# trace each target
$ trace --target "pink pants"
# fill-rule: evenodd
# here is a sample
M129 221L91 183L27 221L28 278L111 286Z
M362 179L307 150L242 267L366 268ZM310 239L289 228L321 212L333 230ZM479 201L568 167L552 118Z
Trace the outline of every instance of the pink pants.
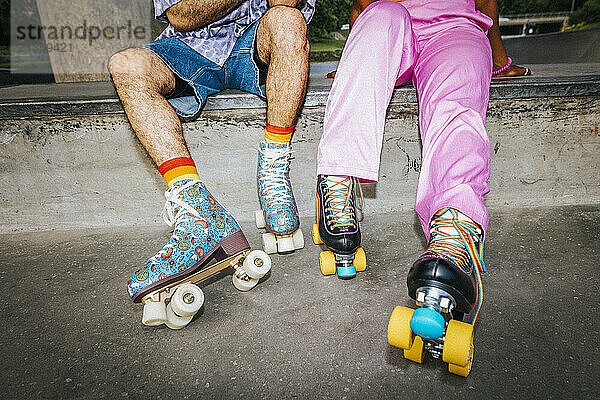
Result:
M491 150L485 126L492 66L491 51L486 33L493 23L490 18L475 10L474 0L408 0L403 2L381 1L372 4L364 10L354 23L343 53L327 103L323 135L318 149L317 174L356 176L364 180L377 181L386 113L394 87L412 80L419 98L419 127L422 144L422 165L417 189L416 208L425 236L429 237L429 223L433 214L444 207L454 207L469 216L486 231L488 222L488 214L483 199L489 188Z

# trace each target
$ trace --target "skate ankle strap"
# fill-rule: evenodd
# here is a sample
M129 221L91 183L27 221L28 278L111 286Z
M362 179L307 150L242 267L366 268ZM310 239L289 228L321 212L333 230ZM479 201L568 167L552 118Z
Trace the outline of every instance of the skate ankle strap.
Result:
M281 159L291 158L293 151L289 145L285 147L277 148L265 148L260 151L262 155L265 162L269 163L269 168L274 166L277 161ZM286 161L288 160L283 160Z

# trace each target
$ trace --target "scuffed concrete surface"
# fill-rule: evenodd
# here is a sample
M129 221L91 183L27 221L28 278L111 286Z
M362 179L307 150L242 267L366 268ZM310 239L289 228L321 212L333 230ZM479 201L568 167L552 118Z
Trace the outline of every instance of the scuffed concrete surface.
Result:
M597 399L600 376L599 305L600 269L600 205L532 209L509 207L492 209L486 249L486 300L476 335L474 369L468 379L450 375L443 364L430 360L421 366L402 359L401 350L390 348L386 339L387 322L394 305L411 305L405 286L406 271L425 245L413 212L368 215L361 227L370 268L349 282L321 275L317 262L319 249L310 243L294 255L274 256L271 276L250 292L236 292L228 275L204 288L206 301L201 315L182 331L141 326L141 306L131 303L125 291L125 281L138 265L164 244L168 235L167 227L108 228L0 235L0 288L2 293L0 335L0 383L4 398L258 398L287 399L297 398L348 399L379 398L464 399L468 398ZM252 245L259 245L259 233L249 222L242 225ZM309 242L311 219L305 218L301 227Z
M159 222L158 214L162 206L164 182L122 115L7 120L0 120L0 208L2 215L1 231L77 228L82 227L144 225ZM485 197L488 206L545 206L600 203L600 137L598 131L600 112L599 96L496 100L489 104L487 128L491 143L492 157L491 192ZM184 124L184 135L200 174L210 191L242 221L251 221L258 204L256 192L256 168L258 143L264 136L264 110L204 111L196 121ZM375 212L404 212L413 208L418 175L421 165L421 151L417 120L417 104L408 102L389 106L378 184L365 189ZM291 168L291 176L300 213L306 215L313 213L316 176L316 154L323 127L324 107L306 107L299 119L293 141L294 157Z

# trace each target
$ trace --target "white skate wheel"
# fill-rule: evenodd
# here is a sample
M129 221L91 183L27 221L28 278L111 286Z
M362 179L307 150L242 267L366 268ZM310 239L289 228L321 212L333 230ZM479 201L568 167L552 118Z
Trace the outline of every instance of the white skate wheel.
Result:
M278 253L277 252L277 240L274 234L270 233L264 233L262 236L262 242L264 251L268 254Z
M255 221L257 228L262 229L260 228L265 228L266 225L263 211L259 209L255 211Z
M233 284L238 290L243 291L248 291L254 287L258 283L258 279L252 278L245 279L243 278L238 277L237 274L233 274L235 275L232 275L232 280Z
M282 237L277 239L277 252L282 253L294 251L295 247L293 238L290 236L286 237Z
M259 250L252 250L244 260L243 265L244 272L251 278L258 279L262 278L271 268L271 260L269 256L264 252Z
M171 299L170 306L171 304L172 309L177 315L182 317L193 316L202 306L204 302L204 295L201 289L196 285L189 283L184 283L177 288Z
M293 234L292 238L294 243L294 247L296 250L299 249L304 248L304 239L302 231L299 229Z
M175 314L172 308L172 304L170 302L166 307L166 313L167 319L166 317L165 325L171 329L177 330L185 327L190 322L193 317L193 315L183 317Z
M165 322L167 318L165 306L164 302L156 302L150 301L145 303L143 307L142 324L149 326L156 326L160 325Z

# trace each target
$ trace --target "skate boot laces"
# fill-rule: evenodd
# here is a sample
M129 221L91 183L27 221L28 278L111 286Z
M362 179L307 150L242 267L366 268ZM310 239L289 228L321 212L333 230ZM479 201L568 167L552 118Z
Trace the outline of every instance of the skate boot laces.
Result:
M162 213L163 218L166 224L172 227L174 223L179 226L180 222L191 221L190 215L194 219L201 219L201 217L197 210L196 210L187 203L182 200L180 194L190 187L200 182L198 179L193 179L179 187L173 187L166 191L165 194L166 201ZM205 201L201 197L198 201ZM176 211L176 206L181 207ZM184 210L187 212L182 212Z
M262 157L260 163L258 177L259 184L262 189L261 194L266 201L271 204L288 204L293 202L289 179L289 169L292 152L289 146L279 148L264 148L261 152Z
M198 179L193 179L179 187L175 186L165 192L166 201L162 213L163 218L166 224L170 226L175 225L171 238L177 241L181 235L185 235L189 230L191 225L196 221L202 218L198 212L186 202L181 199L181 193L190 187L200 182ZM170 241L166 245L147 261L158 260L162 255L170 252L177 245ZM203 197L196 200L199 201L204 201Z
M483 243L480 237L482 233L478 225L456 210L451 208L444 208L434 215L430 229L430 241L427 251L444 258L448 258L464 270L469 270L471 265L481 272L485 272L485 266L483 260Z
M430 242L427 251L443 258L449 259L455 262L462 270L467 271L473 266L473 271L477 288L477 298L475 304L471 305L476 309L471 324L475 325L483 303L484 297L484 291L481 273L486 271L485 265L483 259L483 247L482 232L480 227L468 217L454 209L450 208L445 208L436 213L433 218L430 231Z
M327 190L324 194L324 208L326 218L332 229L348 227L352 228L356 226L355 211L355 206L361 210L363 207L363 195L359 180L353 177L323 176Z

